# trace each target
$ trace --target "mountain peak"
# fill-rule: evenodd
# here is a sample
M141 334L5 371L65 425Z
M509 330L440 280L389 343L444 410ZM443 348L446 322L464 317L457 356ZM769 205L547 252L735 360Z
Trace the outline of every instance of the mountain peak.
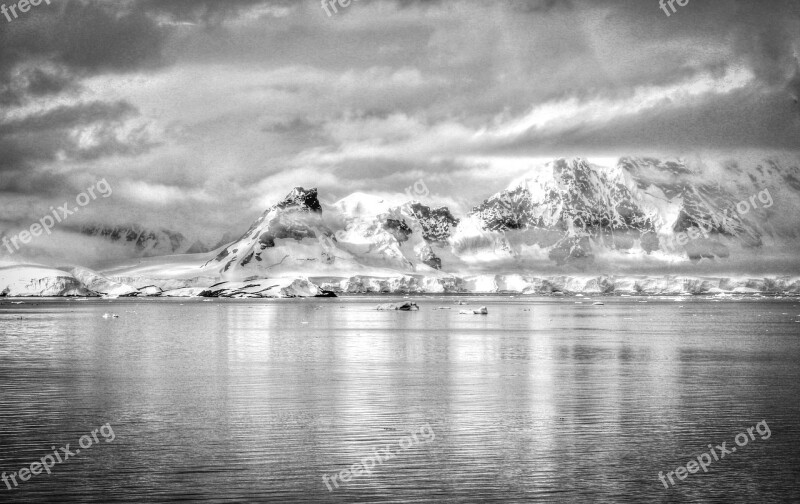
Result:
M283 209L296 207L303 210L319 213L322 213L322 208L318 200L318 192L316 188L312 188L307 190L302 187L295 187L281 202L276 205L276 208Z

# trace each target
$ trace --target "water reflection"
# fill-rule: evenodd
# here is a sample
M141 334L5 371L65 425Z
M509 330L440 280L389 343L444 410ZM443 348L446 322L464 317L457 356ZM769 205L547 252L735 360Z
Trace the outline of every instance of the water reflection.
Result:
M16 471L52 445L74 444L87 429L110 421L118 438L52 475L0 496L24 503L49 498L99 502L182 499L223 501L342 502L385 500L515 501L596 500L631 502L658 500L724 499L732 487L753 498L789 499L796 496L796 475L786 468L799 467L795 445L799 344L789 303L765 302L726 303L610 300L602 308L569 300L480 299L469 302L489 306L489 316L461 315L451 299L427 299L419 312L377 312L377 299L354 298L262 302L228 300L44 302L0 306L0 470ZM673 469L710 443L721 441L766 418L774 437L740 457L664 492L656 473ZM377 447L394 443L427 422L437 439L403 452L368 476L357 478L335 492L328 492L320 476L351 466ZM742 477L754 482L751 490L737 486ZM120 314L120 319L102 319L108 310Z

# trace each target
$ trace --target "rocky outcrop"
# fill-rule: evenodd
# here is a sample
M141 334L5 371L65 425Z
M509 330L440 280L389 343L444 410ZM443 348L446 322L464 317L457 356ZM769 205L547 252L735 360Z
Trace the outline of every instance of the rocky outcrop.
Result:
M331 293L325 291L318 286L305 279L293 279L280 278L276 279L252 279L240 282L220 282L201 291L197 296L204 297L250 298L283 298L306 297L330 297Z
M430 243L446 244L451 235L451 228L456 227L459 223L459 219L455 218L447 207L432 208L418 203L413 203L408 206L412 214L417 220L422 228L423 234L423 238Z
M395 311L393 310L402 311L418 311L419 307L416 303L412 302L405 302L401 303L391 303L378 305L376 309L379 311Z

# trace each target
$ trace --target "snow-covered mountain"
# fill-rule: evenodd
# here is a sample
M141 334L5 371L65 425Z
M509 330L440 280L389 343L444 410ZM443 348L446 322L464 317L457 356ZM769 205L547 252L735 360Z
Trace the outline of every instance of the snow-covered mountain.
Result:
M140 256L166 255L176 253L182 253L191 246L180 232L171 231L167 229L147 229L135 224L123 226L83 225L77 228L67 228L87 236L100 238L119 245L125 246L131 249L133 255Z
M383 274L400 271L434 274L441 268L441 260L431 248L431 244L446 245L449 234L449 225L457 222L446 208L433 209L417 203L392 208L378 198L361 194L353 195L340 201L324 212L319 202L316 189L295 188L285 199L265 211L240 238L226 246L213 258L204 265L204 269L216 269L222 278L233 279L256 276L274 276L279 274L314 275Z
M607 256L646 256L666 263L726 259L739 250L763 247L767 238L771 245L789 243L797 238L796 225L780 215L774 207L776 195L780 195L783 211L795 216L799 207L800 186L797 167L784 168L772 159L747 171L731 164L712 176L690 169L684 162L649 159L623 158L613 167L595 166L582 159L557 160L542 167L531 177L513 182L506 190L492 196L474 208L469 217L480 228L495 238L492 246L523 260L539 256L545 251L556 266L571 264L585 270L590 268L598 253ZM530 254L532 246L538 254Z
M643 204L628 173L619 166L602 170L581 159L568 160L560 159L545 166L543 170L533 177L513 182L508 189L491 197L473 209L470 217L476 219L483 230L503 232L516 245L534 246L546 251L549 258L559 266L571 262L586 266L594 260L593 249L597 247L619 250L626 250L637 247L650 253L657 245L655 220L659 216L655 210ZM519 248L510 243L509 248L519 253Z
M334 231L328 227L323 219L321 206L317 198L317 189L295 188L285 199L266 210L239 239L225 246L203 265L203 269L216 271L222 278L233 280L249 277L264 277L312 272L323 272L342 267L346 269L359 269L360 263L345 251L328 245L335 242Z
M112 267L99 274L71 270L89 288L137 295L148 288L197 294L222 281L230 286L214 290L236 296L249 296L272 291L258 279L297 279L321 286L320 291L305 287L297 292L420 292L555 292L582 289L604 292L702 292L741 289L796 291L798 230L797 217L800 206L800 168L775 158L748 166L732 163L709 167L680 161L625 157L612 166L598 166L584 159L560 159L537 167L461 215L444 206L430 206L414 200L394 205L375 195L355 193L331 205L321 205L316 189L295 188L282 200L270 207L237 239L225 236L216 250L207 254L200 243L191 244L180 234L149 233L140 229L94 230L90 234L129 242L148 251L164 245L166 253L189 252L193 254L152 257Z
M128 257L149 257L176 254L192 254L209 252L231 242L234 238L232 233L225 233L218 241L207 243L199 239L192 240L180 232L164 228L149 229L136 224L118 225L86 224L79 226L65 226L63 230L102 240L109 243L126 249Z

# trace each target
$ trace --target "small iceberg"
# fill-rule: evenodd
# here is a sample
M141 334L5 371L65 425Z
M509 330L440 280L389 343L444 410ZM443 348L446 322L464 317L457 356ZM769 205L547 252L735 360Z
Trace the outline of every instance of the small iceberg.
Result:
M481 307L477 310L473 310L473 314L483 315L487 315L488 314L488 310L487 307L483 306L484 307Z
M414 302L406 302L402 303L391 303L378 305L376 309L380 311L390 311L394 310L403 311L414 311L419 310L418 305Z

